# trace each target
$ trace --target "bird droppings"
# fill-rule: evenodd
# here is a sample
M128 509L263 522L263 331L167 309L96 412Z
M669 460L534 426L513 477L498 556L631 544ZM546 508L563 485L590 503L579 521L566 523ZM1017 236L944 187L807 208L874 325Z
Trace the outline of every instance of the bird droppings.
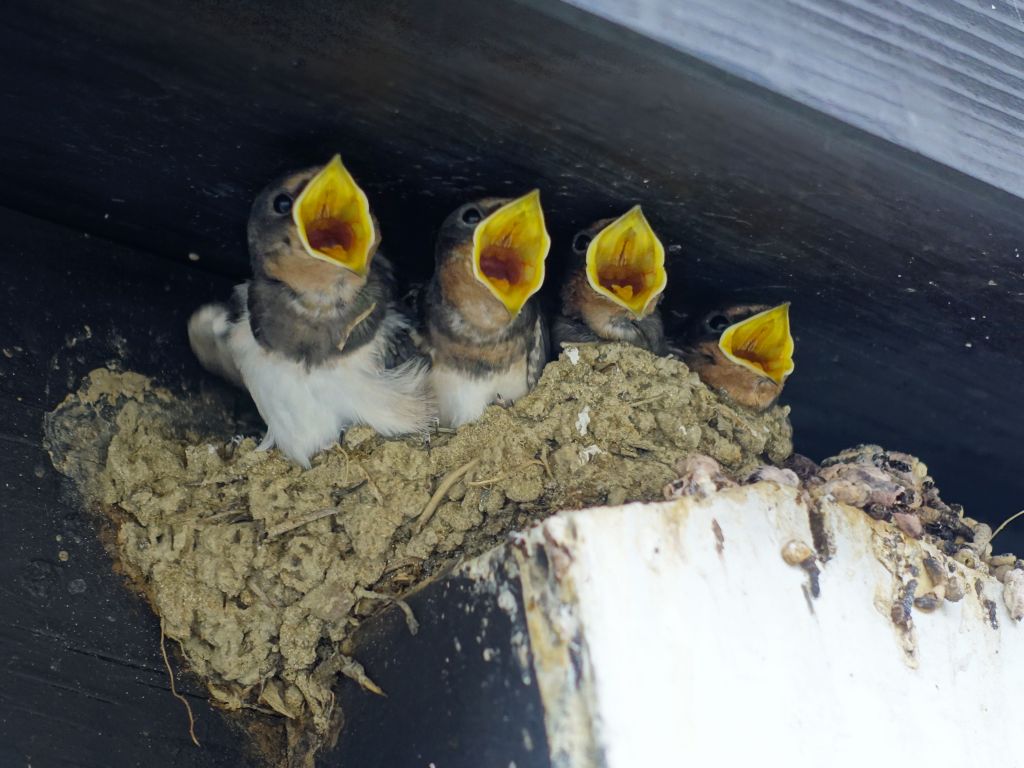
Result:
M691 496L704 498L722 489L735 486L736 482L729 477L718 462L713 457L698 454L686 457L677 462L675 466L677 477L663 487L662 495L667 500Z
M724 555L725 543L724 533L718 521L713 518L712 521L712 529L715 540L715 546L717 554L720 556Z
M1024 616L1024 570L1015 568L1005 576L1003 596L1010 617L1015 621L1020 621Z
M997 630L999 627L997 612L997 607L995 601L987 598L982 601L986 609L989 623L992 629Z
M273 765L309 766L317 749L334 738L340 721L331 687L341 673L378 692L349 640L355 626L387 603L460 561L491 549L508 535L557 510L660 498L677 462L694 453L706 454L731 475L742 478L763 463L780 463L792 453L788 408L774 407L760 414L724 403L680 362L626 346L581 344L575 364L566 357L548 365L536 390L507 408L490 407L477 423L429 437L385 441L363 426L350 429L341 444L314 458L310 470L302 470L275 451L260 452L254 439L231 440L238 427L219 403L177 397L138 374L96 370L46 420L47 444L56 468L73 479L85 503L103 514L114 561L151 603L193 671L205 681L212 699L226 710L262 712L262 740L283 752L268 758ZM576 417L589 406L586 439L579 434ZM435 502L431 498L461 469Z
M813 549L804 542L797 540L790 540L782 547L781 554L783 559L788 565L801 567L808 576L807 584L802 587L810 610L814 612L812 598L819 598L821 593L820 582L820 569L817 562L817 557ZM757 478L753 482L761 482Z
M576 423L576 429L581 437L585 437L589 428L590 416L590 410L589 406L584 406L582 410L578 413Z
M908 666L917 666L917 645L913 611L929 613L940 609L946 601L957 603L965 598L965 584L973 580L978 605L991 628L998 628L997 604L985 591L980 575L987 575L1004 585L1002 596L1011 619L1024 618L1024 561L1011 554L992 555L992 541L998 531L965 515L961 506L944 502L924 463L912 455L885 450L877 445L861 445L824 460L821 466L798 454L791 455L782 467L763 465L741 479L742 484L765 482L799 488L802 500L806 503L813 548L801 540L790 540L782 546L780 555L787 564L804 568L809 580L802 588L809 610L814 613L813 599L821 595L821 570L835 554L828 516L844 506L854 513L864 513L870 522L873 554L891 576L879 587L875 602L878 611L891 621ZM668 500L688 496L703 498L736 484L713 458L693 453L676 463L678 478L665 485L663 495ZM1016 514L1000 525L1000 530L1016 518Z
M814 557L814 552L806 543L796 540L790 540L783 546L781 554L784 560L788 565L795 566L803 564L805 561Z
M924 463L909 454L887 451L876 445L862 445L825 460L817 473L805 471L801 476L811 499L819 505L824 499L857 507L877 522L872 539L876 557L893 576L891 594L879 594L877 608L890 616L910 666L917 664L913 610L928 613L940 609L945 601L958 602L965 598L966 584L973 582L977 603L990 627L999 629L997 604L986 592L981 576L987 575L1003 583L1003 599L1011 619L1024 618L1024 562L1014 555L993 555L992 542L995 534L990 526L966 516L961 505L944 503ZM921 540L917 548L909 546L909 540Z
M1013 569L1024 568L1024 562L1013 555L993 555L992 541L995 535L991 527L965 515L963 506L942 501L938 487L921 460L909 454L886 450L876 445L861 445L824 460L818 472L803 471L802 480L813 499L827 498L859 508L875 519L891 522L908 537L923 540L967 568L995 576L1002 582Z
M935 593L928 593L915 598L913 604L915 608L923 612L931 612L937 609L942 604L942 597Z

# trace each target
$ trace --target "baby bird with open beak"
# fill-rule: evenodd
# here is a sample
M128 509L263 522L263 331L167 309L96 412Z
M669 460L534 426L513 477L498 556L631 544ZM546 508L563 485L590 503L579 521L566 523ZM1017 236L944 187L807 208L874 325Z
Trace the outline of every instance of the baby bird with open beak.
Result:
M561 344L604 341L629 343L660 356L667 353L663 324L657 306L667 283L664 248L638 205L617 219L604 219L577 233L571 243L576 264L562 288L562 311L552 324L552 337L556 351Z
M672 350L696 373L706 385L724 395L737 404L757 410L765 410L779 398L787 378L793 371L794 341L790 332L789 302L773 307L751 304L740 304L697 313L686 332L680 348Z
M535 296L544 281L545 261L550 245L537 189L516 200L490 198L465 204L450 214L441 227L436 248L435 272L426 289L423 302L427 340L432 358L431 378L442 425L453 427L475 420L492 403L508 404L526 394L536 383L547 360L547 333Z
M345 428L361 422L388 436L427 430L436 413L428 379L428 361L418 353L410 335L410 323L394 299L394 280L389 262L377 252L381 237L365 195L336 155L326 166L286 175L263 190L254 202L247 226L253 279L236 287L231 306L220 304L205 305L193 314L188 327L191 346L205 368L247 388L268 427L261 449L275 446L295 462L308 468L311 456L335 442Z

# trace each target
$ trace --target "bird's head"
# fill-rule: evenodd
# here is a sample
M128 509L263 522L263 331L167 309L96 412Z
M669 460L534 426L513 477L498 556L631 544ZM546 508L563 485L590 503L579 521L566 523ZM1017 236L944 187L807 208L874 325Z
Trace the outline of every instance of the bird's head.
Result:
M699 314L689 328L681 351L683 359L707 385L723 393L738 404L761 410L774 403L780 394L787 378L794 369L794 341L790 331L789 302L774 307L754 304L741 304L718 308Z
M628 313L635 319L641 319L654 311L667 284L664 247L638 205L618 218L601 220L578 232L571 243L574 253L584 264L584 270L590 289L603 300Z
M336 154L326 165L291 173L277 180L262 191L253 203L248 226L248 238L254 271L267 274L301 291L344 280L361 283L366 277L380 241L379 226L371 213L367 197Z
M465 204L450 214L441 227L437 248L437 265L446 294L465 289L467 296L472 296L472 285L482 286L481 296L496 300L507 312L508 318L515 318L527 302L542 286L545 274L545 261L552 242L546 228L538 189L516 199L488 198Z

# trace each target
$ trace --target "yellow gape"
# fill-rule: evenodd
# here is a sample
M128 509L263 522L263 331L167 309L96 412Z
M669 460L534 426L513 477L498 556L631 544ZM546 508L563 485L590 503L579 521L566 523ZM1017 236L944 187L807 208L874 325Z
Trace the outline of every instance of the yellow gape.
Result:
M365 276L368 270L376 235L367 197L344 166L339 155L335 155L307 185L295 201L292 214L305 250L312 256L344 267L361 276Z
M653 310L667 283L664 248L643 214L639 205L603 228L589 244L586 257L586 272L589 283L595 291L628 310L638 318L644 317Z
M724 354L733 362L744 366L781 384L794 369L794 341L790 333L789 306L788 302L771 309L765 310L727 328L720 337L719 345Z
M545 259L550 248L551 240L546 228L538 190L534 190L522 197L506 204L481 221L475 229L473 239L473 274L507 309L513 318L517 315L530 297L539 290L543 283L545 274Z

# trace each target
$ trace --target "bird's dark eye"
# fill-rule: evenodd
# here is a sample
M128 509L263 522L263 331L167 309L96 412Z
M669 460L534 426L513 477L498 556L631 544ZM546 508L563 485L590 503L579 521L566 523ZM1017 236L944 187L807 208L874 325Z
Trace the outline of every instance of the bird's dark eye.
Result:
M709 329L716 332L724 331L731 324L728 318L722 314L715 314L706 319L706 324Z
M469 206L463 212L461 218L462 222L468 225L474 225L480 222L482 218L481 212L477 207Z
M578 233L573 240L573 249L577 252L585 252L587 249L592 239L590 235L585 233Z
M273 199L273 208L276 213L284 215L291 211L293 200L291 196L286 193L280 193Z

